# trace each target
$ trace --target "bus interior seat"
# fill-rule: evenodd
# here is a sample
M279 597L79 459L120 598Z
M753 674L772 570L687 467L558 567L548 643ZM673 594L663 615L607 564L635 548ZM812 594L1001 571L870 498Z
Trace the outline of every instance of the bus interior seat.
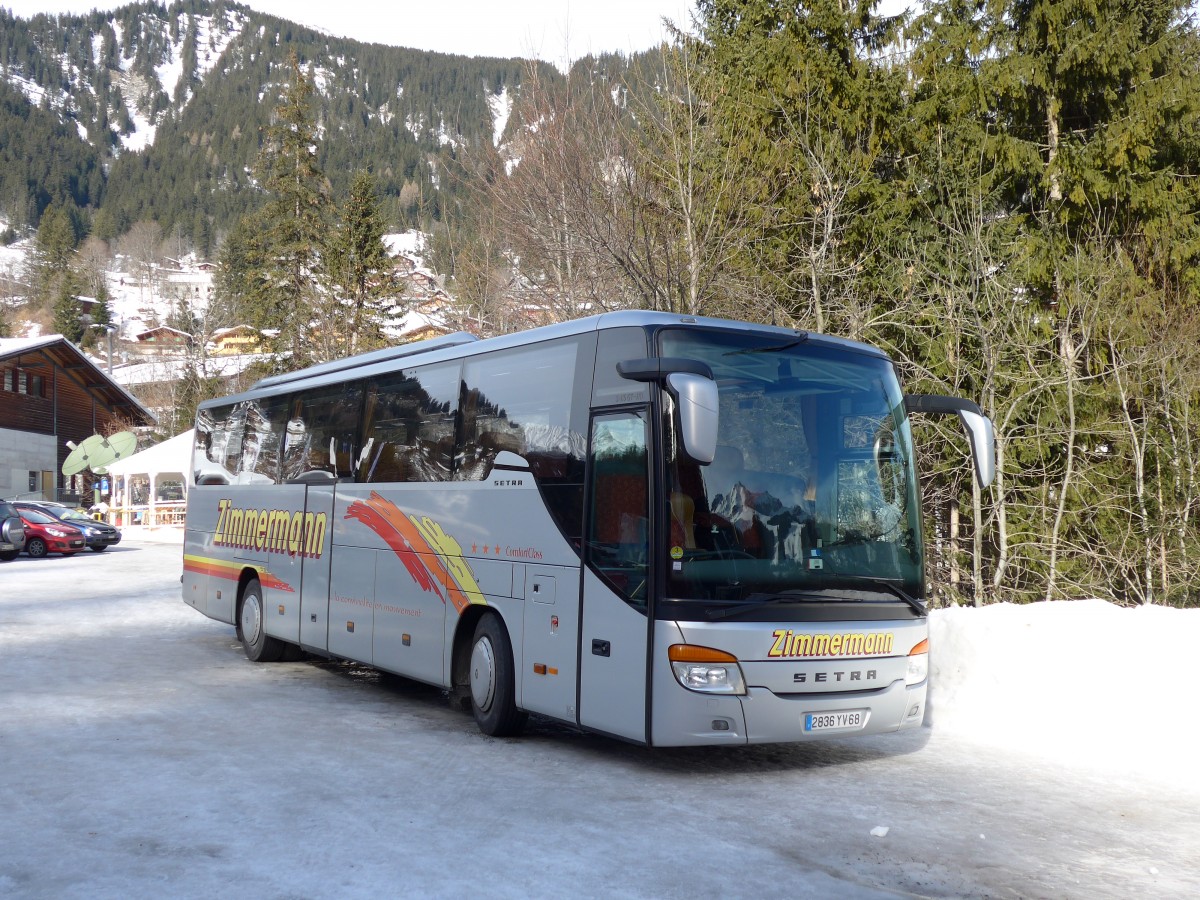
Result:
M645 535L647 483L645 475L639 473L597 472L593 518L593 535L596 542L613 545L644 542Z
M385 442L378 451L369 468L366 480L370 482L402 482L408 480L406 471L410 468L407 458L408 450L390 442Z
M671 546L681 546L685 549L697 549L695 534L695 502L689 495L681 491L672 491L670 500L671 506Z

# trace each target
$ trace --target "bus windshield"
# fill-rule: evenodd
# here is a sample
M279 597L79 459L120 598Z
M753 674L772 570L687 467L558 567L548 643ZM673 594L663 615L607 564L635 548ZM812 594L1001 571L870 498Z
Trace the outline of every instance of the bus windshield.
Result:
M745 332L669 329L660 333L662 356L701 360L711 367L719 389L718 453L710 465L697 465L681 455L673 428L665 428L670 529L665 599L721 606L873 600L898 603L923 594L923 568L919 510L911 435L899 383L888 359L805 336Z

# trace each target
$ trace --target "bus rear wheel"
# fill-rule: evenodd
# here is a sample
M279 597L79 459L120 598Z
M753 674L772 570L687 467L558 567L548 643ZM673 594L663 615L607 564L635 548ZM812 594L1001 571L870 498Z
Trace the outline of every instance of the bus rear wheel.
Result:
M265 634L264 609L261 585L257 579L252 579L246 585L239 603L238 618L238 634L248 659L255 662L272 662L280 659L286 647L285 643Z
M515 678L512 647L507 631L496 615L484 615L477 624L472 643L469 672L469 681L473 715L480 730L491 736L512 736L520 733L526 724L527 714L517 709L515 701Z

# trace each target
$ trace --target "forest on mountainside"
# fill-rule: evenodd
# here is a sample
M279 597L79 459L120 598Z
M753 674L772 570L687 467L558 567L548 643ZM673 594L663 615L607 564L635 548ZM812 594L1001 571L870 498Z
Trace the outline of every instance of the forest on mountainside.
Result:
M932 0L912 17L880 17L870 1L698 0L696 34L680 34L664 52L619 61L581 60L566 77L544 67L525 68L501 144L481 125L475 139L424 150L418 221L432 233L437 266L450 278L458 321L485 335L529 326L531 309L551 320L628 307L733 317L837 334L877 344L893 355L910 391L976 398L996 423L998 478L984 490L971 478L956 425L918 420L934 601L1022 601L1097 596L1123 603L1195 604L1200 593L1200 346L1196 318L1200 271L1200 38L1188 0ZM273 92L254 114L269 125L256 135L241 206L229 199L231 239L222 243L222 303L228 314L256 312L288 342L285 366L315 361L380 338L361 274L342 270L330 239L377 217L390 227L402 213L377 167L352 157L351 132L329 127L324 92L297 103L320 74L298 53L298 67L272 62ZM269 174L289 152L312 174L289 195ZM312 144L290 144L271 127L296 114ZM72 216L85 231L107 205L117 179L115 163L102 204ZM334 295L364 315L352 329L325 304ZM374 245L374 225L357 229L361 249ZM144 153L117 156L150 168Z
M251 176L272 108L287 78L289 53L295 52L320 88L317 98L321 129L334 140L322 141L320 163L336 193L348 189L353 171L365 168L375 174L385 213L396 229L436 223L453 185L437 185L438 168L462 146L492 141L495 116L490 104L514 94L530 68L552 79L558 75L549 66L513 59L472 58L360 42L326 35L224 0L177 0L169 5L144 2L85 16L39 15L25 21L0 8L0 210L13 225L36 227L50 202L77 206L89 232L110 241L139 221L156 221L165 234L178 234L209 256L240 214L262 199Z
M560 316L626 306L728 316L832 333L875 343L893 354L911 392L975 397L995 422L999 476L987 490L974 484L956 424L918 418L932 575L938 597L980 602L1097 596L1123 603L1196 604L1200 589L1200 348L1197 318L1200 265L1200 35L1188 0L932 0L914 17L879 17L869 1L699 0L697 36L679 36L657 78L662 90L619 95L573 72L567 92L529 82L513 118L542 125L525 139L519 167L509 173L488 147L463 156L474 240L462 243L454 267L459 298L483 321L504 321L505 259L514 256Z

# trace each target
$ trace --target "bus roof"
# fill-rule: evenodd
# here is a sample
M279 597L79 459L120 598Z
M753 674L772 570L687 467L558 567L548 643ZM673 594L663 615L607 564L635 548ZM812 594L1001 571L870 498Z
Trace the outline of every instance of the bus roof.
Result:
M368 377L407 366L458 359L498 350L611 328L636 327L647 329L681 325L693 327L777 334L784 338L797 336L797 329L741 321L640 310L625 310L572 320L481 340L464 331L361 354L262 379L242 393L205 401L198 405L200 409L218 407L253 398L287 394L297 390L323 386L352 378ZM885 358L887 354L868 344L831 336L811 333L811 341Z

